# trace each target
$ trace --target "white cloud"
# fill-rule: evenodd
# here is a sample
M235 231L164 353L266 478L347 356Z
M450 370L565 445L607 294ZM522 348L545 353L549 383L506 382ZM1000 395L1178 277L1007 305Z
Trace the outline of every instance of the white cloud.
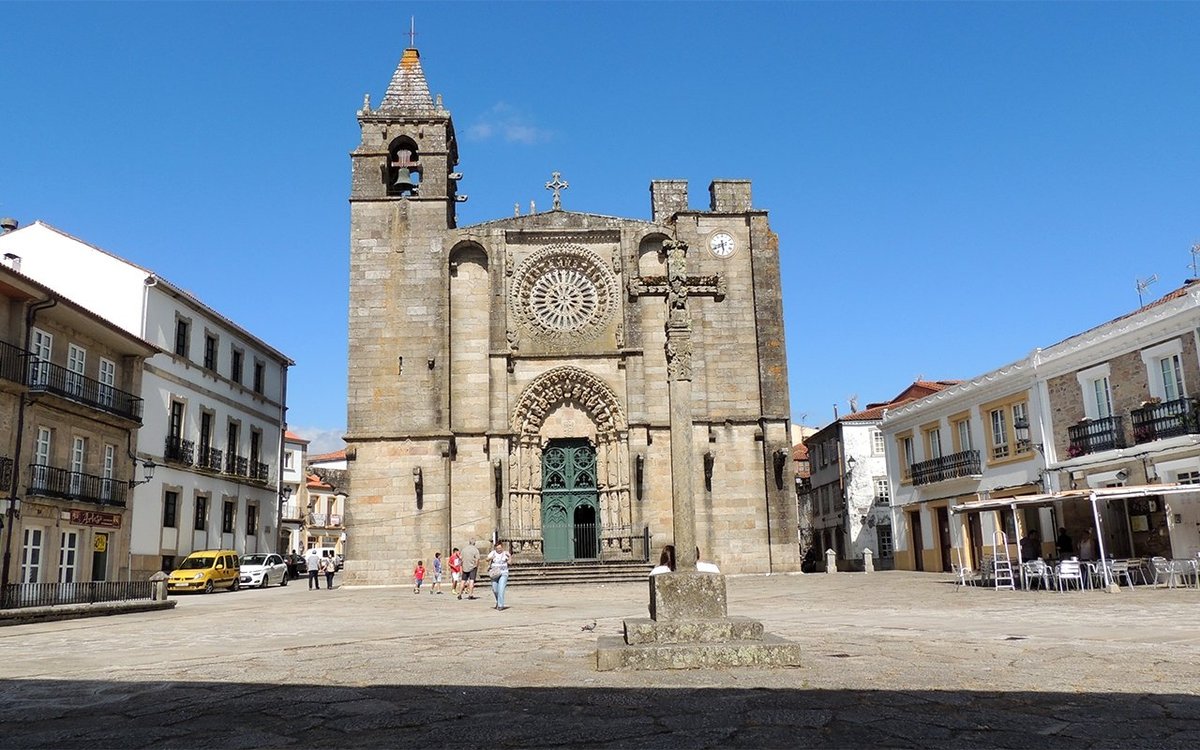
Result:
M466 138L475 141L485 141L497 136L507 142L530 145L550 140L553 133L549 130L538 127L531 118L505 102L498 102L486 111L466 129Z
M309 441L308 455L333 452L347 447L341 437L346 433L345 427L332 428L289 426L290 431Z

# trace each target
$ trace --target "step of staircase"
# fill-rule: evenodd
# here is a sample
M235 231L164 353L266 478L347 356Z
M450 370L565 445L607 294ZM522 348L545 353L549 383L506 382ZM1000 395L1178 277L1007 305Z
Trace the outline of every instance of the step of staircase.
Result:
M652 566L648 562L623 560L621 561L581 561L557 563L530 563L514 564L510 566L509 585L549 585L645 582Z

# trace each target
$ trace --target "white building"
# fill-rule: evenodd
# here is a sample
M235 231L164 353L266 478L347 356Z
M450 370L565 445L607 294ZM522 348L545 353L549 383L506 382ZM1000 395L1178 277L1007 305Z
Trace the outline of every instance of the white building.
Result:
M891 483L889 479L884 437L880 428L883 417L889 410L952 385L954 381L916 381L890 401L868 404L867 408L840 417L806 439L810 472L808 505L812 508L812 541L819 553L818 565L824 566L824 552L832 548L842 568L862 569L865 550L871 550L877 567L890 567L894 548L890 501Z
M1038 493L1041 489L1040 479L1045 463L1027 439L1018 439L1017 427L1027 430L1038 404L1032 366L1023 360L888 411L882 425L888 456L888 473L893 482L893 525L896 568L909 570L950 571L955 563L977 568L992 534L1007 517L1012 535L1011 517L977 513L967 519L954 517L952 506L989 497ZM971 547L972 552L963 560L956 559L955 548Z
M172 566L192 549L231 548L243 553L274 549L277 542L279 470L285 420L287 369L293 363L289 358L182 289L139 266L38 221L0 237L0 253L19 256L22 272L163 350L146 362L140 391L145 405L136 451L139 460L157 464L153 480L134 489L132 501L131 568L135 579Z
M281 474L281 490L279 536L279 551L302 554L305 549L306 497L307 474L306 470L309 441L287 430L284 439L283 463Z
M1194 559L1200 551L1200 492L1172 486L1200 483L1200 285L1194 280L1136 311L1032 353L1021 360L888 413L883 422L891 472L898 479L893 496L898 568L949 571L954 563L976 568L992 550L997 531L1006 535L1010 560L1018 560L1017 538L1036 531L1042 557L1099 555L1101 542L1108 557ZM1094 497L1088 491L1109 488ZM1067 531L1060 547L1059 529Z
M308 514L306 518L306 547L334 547L339 555L346 555L348 539L345 524L345 511L349 498L350 477L346 449L310 456L307 461L308 472L307 495Z

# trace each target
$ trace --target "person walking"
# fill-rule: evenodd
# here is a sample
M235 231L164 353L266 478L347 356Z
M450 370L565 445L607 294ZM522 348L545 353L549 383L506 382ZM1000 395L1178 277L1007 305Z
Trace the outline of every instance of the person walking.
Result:
M443 593L441 590L441 586L443 571L441 556L441 552L437 551L433 559L432 569L433 573L433 581L430 588L431 595L435 592L439 594Z
M458 598L462 599L465 592L468 598L472 600L477 598L473 594L480 554L473 537L467 546L462 552L462 565L463 569L462 586Z
M322 558L325 563L325 574L327 586L327 590L332 590L334 577L337 568L336 559L333 552L330 552L329 558Z
M426 571L422 560L418 560L413 572L414 588L414 594L419 594L423 583Z
M316 549L309 549L305 556L305 562L309 580L309 590L320 589L320 582L319 575L322 558Z
M509 574L509 563L511 559L511 553L505 550L501 542L497 541L492 552L490 552L487 558L490 564L489 569L492 590L496 601L495 609L499 611L506 609L504 602L504 596Z
M448 561L448 566L450 570L452 581L452 591L459 595L462 575L462 557L460 553L459 548L455 547Z

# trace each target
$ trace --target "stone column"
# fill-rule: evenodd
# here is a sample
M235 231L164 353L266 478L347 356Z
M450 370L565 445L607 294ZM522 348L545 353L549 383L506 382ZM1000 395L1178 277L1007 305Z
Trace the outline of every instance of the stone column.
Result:
M693 496L693 441L691 412L691 380L673 379L669 384L671 455L673 536L676 560L676 570L686 571L695 570L696 560L695 508Z

